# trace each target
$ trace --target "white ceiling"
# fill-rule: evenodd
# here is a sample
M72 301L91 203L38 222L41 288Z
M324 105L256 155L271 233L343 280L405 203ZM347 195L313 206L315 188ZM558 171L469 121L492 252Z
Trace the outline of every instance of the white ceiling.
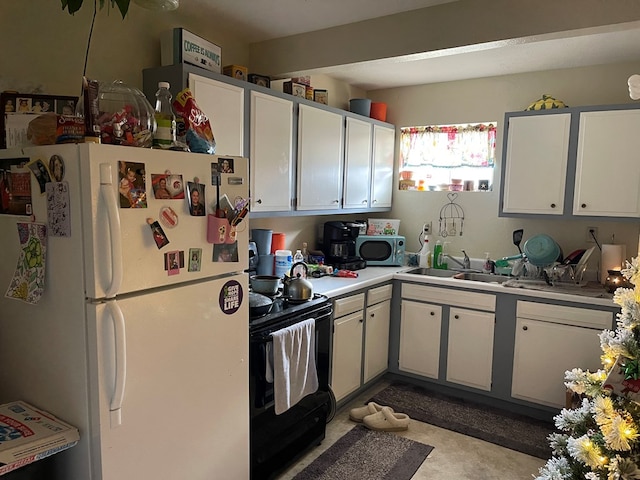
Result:
M640 21L626 24L495 42L388 59L318 69L296 74L325 74L365 90L371 90L545 70L624 62L640 61ZM243 29L251 43L303 33L450 2L458 0L184 0L180 7L186 12L206 10L207 15L214 15L233 28Z

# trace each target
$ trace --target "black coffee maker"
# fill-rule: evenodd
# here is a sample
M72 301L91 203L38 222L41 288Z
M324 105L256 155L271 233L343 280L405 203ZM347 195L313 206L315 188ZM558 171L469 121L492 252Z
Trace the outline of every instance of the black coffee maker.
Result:
M336 221L324 222L323 241L323 252L325 255L325 263L338 269L355 270L366 268L366 261L356 255L356 241L359 231L359 225L347 222Z

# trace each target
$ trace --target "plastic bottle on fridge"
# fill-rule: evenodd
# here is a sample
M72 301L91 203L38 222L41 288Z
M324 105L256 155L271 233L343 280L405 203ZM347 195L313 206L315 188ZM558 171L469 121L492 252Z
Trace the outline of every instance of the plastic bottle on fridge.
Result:
M155 114L154 115L156 122L156 127L153 133L153 148L169 149L175 146L176 142L176 118L172 106L172 95L169 89L171 85L167 82L159 82L156 94Z

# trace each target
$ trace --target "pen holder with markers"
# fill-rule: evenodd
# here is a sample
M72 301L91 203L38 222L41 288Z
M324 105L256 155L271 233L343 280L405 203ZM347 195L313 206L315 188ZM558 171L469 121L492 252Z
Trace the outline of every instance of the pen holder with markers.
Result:
M218 244L233 243L236 239L236 229L231 227L230 223L226 217L218 217L210 213L207 217L207 243Z

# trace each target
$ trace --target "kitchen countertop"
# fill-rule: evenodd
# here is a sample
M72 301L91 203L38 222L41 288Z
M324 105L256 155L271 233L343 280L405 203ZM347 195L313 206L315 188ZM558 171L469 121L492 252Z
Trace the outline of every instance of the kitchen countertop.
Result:
M331 298L341 296L365 288L394 279L404 281L408 281L436 286L469 289L494 293L510 294L543 299L555 300L610 307L616 306L612 299L612 295L607 293L603 288L601 297L580 295L571 293L570 289L560 289L556 291L549 291L554 287L536 289L511 287L496 283L491 283L445 277L438 277L406 273L406 272L416 267L397 266L399 267L368 267L362 270L357 270L358 278L346 278L329 276L311 279L315 293L319 293ZM584 288L589 288L597 295L597 289L591 285Z

